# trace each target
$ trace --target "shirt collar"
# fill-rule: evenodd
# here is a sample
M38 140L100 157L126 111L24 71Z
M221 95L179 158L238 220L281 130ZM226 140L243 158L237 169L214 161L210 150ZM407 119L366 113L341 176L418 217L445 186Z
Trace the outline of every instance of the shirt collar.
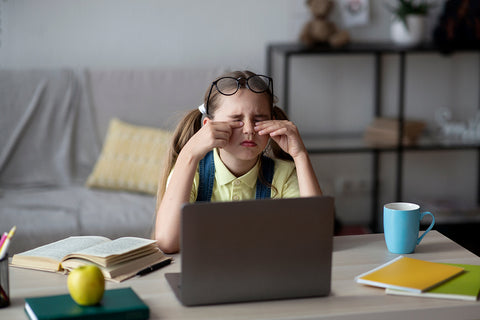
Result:
M214 159L216 180L219 185L224 185L228 184L237 179L248 186L248 187L253 188L256 184L260 162L258 160L254 167L246 173L238 178L233 174L230 171L225 165L220 158L218 154L218 149L214 149Z

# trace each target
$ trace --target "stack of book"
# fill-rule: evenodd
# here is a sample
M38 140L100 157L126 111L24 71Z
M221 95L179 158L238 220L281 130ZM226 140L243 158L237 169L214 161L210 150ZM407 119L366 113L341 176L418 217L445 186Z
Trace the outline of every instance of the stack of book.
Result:
M55 242L21 253L14 255L11 262L11 266L45 271L66 273L80 266L87 264L96 264L101 270L106 280L119 282L144 273L150 271L157 269L171 262L172 258L165 255L158 247L155 240L132 237L125 237L112 240L104 237L96 236L77 236L68 238Z
M432 298L438 298L455 299L471 301L477 301L480 291L480 266L476 265L456 264L438 263L425 261L402 256L399 257L381 266L356 277L356 281L359 283L386 289L387 294L425 297Z
M150 314L150 310L148 306L135 292L131 287L106 290L100 303L92 306L85 306L79 305L73 300L69 294L25 298L25 311L30 320L77 319L108 319L113 320L117 319L144 320L149 318Z
M368 144L376 146L393 146L398 144L399 138L399 119L378 117L367 127L364 133L364 139ZM406 145L415 145L426 125L423 121L411 120L404 120L402 144Z

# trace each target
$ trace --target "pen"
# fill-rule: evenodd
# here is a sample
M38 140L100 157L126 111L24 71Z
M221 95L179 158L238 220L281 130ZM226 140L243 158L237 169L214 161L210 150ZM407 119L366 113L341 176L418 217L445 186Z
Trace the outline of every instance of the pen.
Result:
M0 250L0 260L2 260L5 256L6 254L12 238L15 232L16 228L16 226L13 226L7 236Z
M171 263L171 259L168 259L148 267L140 271L135 275L139 276L142 276L147 274Z

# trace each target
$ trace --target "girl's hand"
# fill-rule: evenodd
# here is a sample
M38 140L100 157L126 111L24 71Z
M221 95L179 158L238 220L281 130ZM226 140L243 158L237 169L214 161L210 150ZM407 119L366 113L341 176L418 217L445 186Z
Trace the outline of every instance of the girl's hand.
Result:
M238 121L226 122L219 122L211 120L207 120L200 130L194 134L186 144L184 149L188 150L190 154L199 160L203 158L208 152L215 148L221 148L227 145L232 134L232 129L243 127L243 122Z
M283 150L289 154L294 158L305 153L306 153L306 149L301 138L297 128L291 121L285 120L269 120L258 122L255 126L255 131L260 135L264 135L268 134Z

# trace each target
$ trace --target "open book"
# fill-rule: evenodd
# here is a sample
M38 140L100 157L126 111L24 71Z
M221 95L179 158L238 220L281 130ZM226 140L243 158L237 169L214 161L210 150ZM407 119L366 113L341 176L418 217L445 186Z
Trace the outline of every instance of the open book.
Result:
M136 275L146 269L151 268L157 268L170 262L171 258L165 255L157 246L155 240L131 237L125 237L114 240L98 236L74 236L36 248L13 256L11 266L54 272L68 272L79 266L87 264L95 264L101 269L106 279L120 282Z

